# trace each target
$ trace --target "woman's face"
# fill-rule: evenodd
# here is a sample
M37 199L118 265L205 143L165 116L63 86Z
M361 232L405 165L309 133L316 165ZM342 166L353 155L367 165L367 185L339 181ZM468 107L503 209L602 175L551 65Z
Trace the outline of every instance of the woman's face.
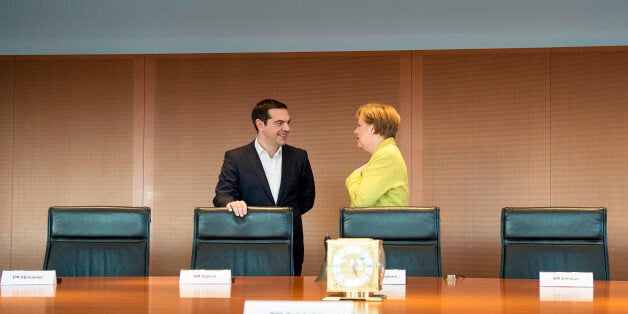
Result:
M368 124L361 119L359 119L357 123L357 127L353 132L357 139L357 147L370 152L369 148L369 144L371 141L374 134L373 126L370 124Z

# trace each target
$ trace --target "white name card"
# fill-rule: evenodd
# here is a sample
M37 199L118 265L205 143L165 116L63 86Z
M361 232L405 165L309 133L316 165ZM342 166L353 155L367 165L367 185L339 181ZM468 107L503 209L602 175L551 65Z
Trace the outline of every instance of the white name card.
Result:
M6 270L2 272L2 276L0 281L0 285L4 286L27 285L56 285L56 270L38 271L23 271L25 270L10 271Z
M406 270L404 269L385 269L384 273L384 277L382 283L384 285L405 285L406 283Z
M541 287L593 287L593 273L589 272L539 272L539 282Z
M325 313L334 314L350 314L354 312L354 306L353 301L330 302L326 301L271 301L245 300L243 314L268 314L287 313L310 314L321 314Z
M196 285L215 284L224 285L226 284L231 285L231 270L227 269L228 270L181 270L180 272L179 285Z

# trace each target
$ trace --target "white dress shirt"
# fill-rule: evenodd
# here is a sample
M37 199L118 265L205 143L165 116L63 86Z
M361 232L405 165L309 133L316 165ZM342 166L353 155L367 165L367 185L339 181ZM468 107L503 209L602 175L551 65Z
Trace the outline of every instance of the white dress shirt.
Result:
M282 147L280 146L272 159L267 152L263 149L256 138L255 143L255 147L260 159L269 184L270 188L275 204L277 203L280 186L281 182L282 166Z

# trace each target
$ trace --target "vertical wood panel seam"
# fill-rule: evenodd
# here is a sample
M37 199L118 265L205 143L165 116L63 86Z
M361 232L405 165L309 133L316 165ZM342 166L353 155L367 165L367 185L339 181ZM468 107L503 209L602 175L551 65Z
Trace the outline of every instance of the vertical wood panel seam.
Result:
M143 116L142 139L143 137L141 155L142 153L142 177L141 175L142 183L142 189L141 194L142 206L144 205L145 179L144 175L146 166L145 165L145 146L146 140L145 136L146 120L146 96L147 98L146 91L146 54L142 55L143 73L143 80L142 84L143 94L142 104L143 108Z
M274 98L278 98L279 97L278 93L279 77L279 64L278 60L279 58L279 54L277 53L274 54L275 64L275 69L276 73L275 82L275 93Z
M16 67L15 56L12 56L11 60L12 66L12 77L13 81L11 109L11 137L12 141L11 146L11 193L9 203L9 211L10 215L9 220L10 220L9 227L10 233L9 246L10 246L8 259L9 261L9 269L13 269L12 263L13 243L14 236L13 223L14 199L14 194L15 184L14 180L15 174L14 175L15 169L15 117L16 95Z
M145 90L145 59L144 55L138 55L133 58L133 134L133 147L132 151L133 167L133 190L132 197L133 206L142 206L144 197L144 143L145 139L144 135L145 123L145 99L146 95ZM141 97L141 102L136 98ZM141 71L137 70L141 65ZM137 81L141 79L141 83Z
M155 56L147 58L145 55L144 62L144 134L143 157L143 180L144 184L143 191L143 206L147 206L152 208L153 197L154 163L154 101L155 101L154 78Z
M412 51L402 52L399 54L400 78L400 90L399 92L400 102L399 106L400 114L404 114L403 120L405 120L404 127L398 131L403 131L403 141L397 141L402 151L406 156L408 170L408 182L411 190L413 185L416 181L412 175L413 171L413 164L412 162L414 154L412 147L413 135L412 129L413 123L412 118L413 114L412 97L413 92L412 79ZM411 205L415 200L411 193L410 198Z
M412 165L411 176L413 179L411 189L411 200L414 204L423 205L423 183L422 160L423 156L422 137L422 114L423 110L422 93L422 70L423 54L414 50L411 55L411 97L411 105L413 108L411 117L411 142L412 156L410 161Z
M552 199L553 193L552 179L553 171L552 173L553 151L554 146L553 143L553 103L552 94L553 96L552 88L552 84L553 74L552 70L553 68L552 59L553 51L551 47L549 50L549 61L548 59L549 67L548 91L549 93L549 123L550 121L549 130L550 134L549 135L550 139L549 140L550 149L549 164L549 198L550 206L554 205Z

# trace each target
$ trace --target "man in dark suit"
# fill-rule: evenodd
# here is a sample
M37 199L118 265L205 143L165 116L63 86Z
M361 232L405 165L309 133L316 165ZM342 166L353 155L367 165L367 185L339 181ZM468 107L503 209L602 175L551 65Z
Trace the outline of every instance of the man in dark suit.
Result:
M293 208L294 222L294 274L300 277L304 256L302 218L300 217L313 207L315 196L315 188L313 175L306 151L286 144L287 136L290 130L290 125L291 120L286 105L276 100L270 99L261 100L253 109L251 117L257 133L255 141L246 145L226 152L216 188L216 194L213 201L215 207L225 207L239 217L245 216L247 212L247 205L254 206L288 206Z

